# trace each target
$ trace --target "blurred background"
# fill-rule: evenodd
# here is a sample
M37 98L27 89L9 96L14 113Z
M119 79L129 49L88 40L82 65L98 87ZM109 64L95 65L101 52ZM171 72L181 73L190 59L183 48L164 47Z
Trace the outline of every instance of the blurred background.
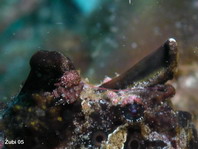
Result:
M116 0L1 0L0 3L0 109L4 109L7 102L18 93L29 72L29 60L32 54L39 50L54 50L59 51L70 57L81 74L85 78L89 78L90 82L98 84L106 76L114 77L116 73L122 73L146 55L154 50L164 43L168 38L173 37L177 40L180 54L178 74L175 80L171 82L176 88L177 94L172 100L177 109L190 111L194 115L196 126L198 114L198 21L198 0Z

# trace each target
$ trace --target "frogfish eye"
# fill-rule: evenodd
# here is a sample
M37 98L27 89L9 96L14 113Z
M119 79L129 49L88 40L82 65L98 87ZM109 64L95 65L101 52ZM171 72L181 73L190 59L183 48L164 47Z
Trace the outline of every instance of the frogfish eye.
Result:
M136 103L131 104L127 104L126 106L122 108L122 112L125 119L130 122L137 122L142 120L143 118L144 113L144 109L143 105L135 102Z
M140 142L136 139L132 139L128 142L127 149L140 149L141 147Z
M91 139L94 146L98 146L97 147L101 146L102 142L106 140L107 138L107 136L104 132L100 131L96 131L98 132L94 132L92 136L92 139Z

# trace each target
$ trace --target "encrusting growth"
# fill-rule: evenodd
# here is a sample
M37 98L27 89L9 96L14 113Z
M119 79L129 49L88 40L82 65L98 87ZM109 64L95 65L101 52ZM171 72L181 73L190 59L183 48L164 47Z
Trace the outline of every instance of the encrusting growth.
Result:
M198 149L198 143L197 132L192 122L192 117L190 113L183 111L176 111L172 105L171 99L175 94L175 90L173 86L165 83L173 78L177 68L177 44L175 40L170 38L159 48L132 67L126 72L97 86L91 85L81 78L70 59L57 52L40 51L33 55L30 61L31 71L22 89L17 97L15 97L14 101L3 115L4 133L5 138L9 140L24 140L24 144L8 144L4 146L9 149L33 149L37 148L48 149L61 149L63 148L72 149L84 148L91 149L99 148L104 149L151 149L155 148L178 149Z

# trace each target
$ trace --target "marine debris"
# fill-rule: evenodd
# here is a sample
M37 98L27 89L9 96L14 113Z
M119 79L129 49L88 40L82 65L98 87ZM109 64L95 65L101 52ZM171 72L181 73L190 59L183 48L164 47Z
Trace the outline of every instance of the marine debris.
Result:
M175 90L173 86L165 83L169 80L173 79L177 66L177 44L175 40L171 38L166 41L162 46L135 65L126 72L97 86L92 85L80 78L80 75L73 65L70 59L57 52L40 51L33 55L30 61L31 71L21 91L10 106L5 112L3 118L5 140L16 140L15 144L6 144L5 148L22 149L32 148L53 149L65 148L70 149L86 148L91 149L99 148L104 149L168 149L198 149L198 141L197 132L192 122L192 117L190 113L183 111L176 111L171 103L171 97L175 95ZM17 142L18 140L23 140L24 144Z

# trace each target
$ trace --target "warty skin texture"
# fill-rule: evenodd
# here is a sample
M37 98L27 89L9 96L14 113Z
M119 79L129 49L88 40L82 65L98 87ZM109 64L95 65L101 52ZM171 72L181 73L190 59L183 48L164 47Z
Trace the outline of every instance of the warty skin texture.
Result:
M175 40L169 38L162 46L135 65L126 72L98 86L91 85L81 78L70 59L57 52L40 51L33 55L30 61L31 71L22 89L13 102L5 112L3 117L4 133L6 139L13 140L24 140L24 144L5 145L6 148L21 149L33 148L52 149L63 149L61 148L74 149L84 148L93 149L97 148L106 149L152 149L156 148L163 149L194 149L198 148L198 142L197 133L192 122L192 117L190 113L182 111L176 111L171 103L171 99L175 94L175 90L173 86L165 83L169 80L173 79L177 66L177 44Z

